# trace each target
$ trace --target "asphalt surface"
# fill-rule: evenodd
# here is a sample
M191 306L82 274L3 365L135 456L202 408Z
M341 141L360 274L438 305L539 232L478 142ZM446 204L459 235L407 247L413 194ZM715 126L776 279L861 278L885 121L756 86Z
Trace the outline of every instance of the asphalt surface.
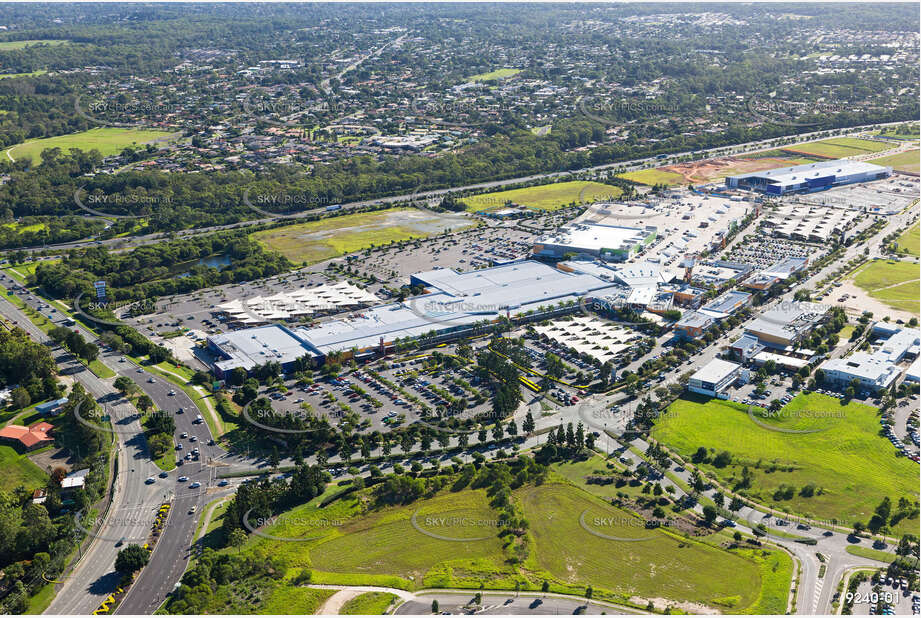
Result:
M168 480L172 484L175 497L168 519L148 565L142 571L117 609L116 614L150 614L159 606L181 577L185 570L192 553L193 537L197 523L206 503L211 499L208 495L209 488L216 487L216 471L210 461L226 454L219 446L207 444L213 438L206 422L194 423L199 411L195 404L184 391L159 376L147 372L130 362L115 362L114 367L118 373L134 380L151 397L157 409L173 413L184 407L184 414L174 414L177 434L185 433L198 436L197 444L201 454L198 461L185 463L172 471ZM195 482L201 483L201 487L193 489L188 486ZM181 476L187 476L189 481L181 482L176 480ZM196 513L188 513L194 505ZM191 443L184 439L187 449ZM177 451L177 457L186 451ZM148 382L151 377L155 382Z
M84 386L109 413L117 433L118 468L111 505L105 522L99 529L77 565L66 578L46 613L51 614L89 614L113 591L119 581L113 567L119 548L115 546L123 537L125 544L132 542L145 542L153 523L150 514L163 496L163 488L146 484L146 478L159 472L150 460L146 442L134 409L108 384L94 375L67 352L57 348L55 355L62 373L70 374ZM16 322L35 340L50 345L52 341L21 312L5 299L0 299L0 312Z
M577 599L545 595L505 593L483 593L479 606L472 606L474 591L464 593L422 593L399 606L393 613L397 615L431 615L432 601L438 599L440 613L491 615L572 615L581 607L584 614L599 615L603 613L614 614L628 613L640 614L644 612Z

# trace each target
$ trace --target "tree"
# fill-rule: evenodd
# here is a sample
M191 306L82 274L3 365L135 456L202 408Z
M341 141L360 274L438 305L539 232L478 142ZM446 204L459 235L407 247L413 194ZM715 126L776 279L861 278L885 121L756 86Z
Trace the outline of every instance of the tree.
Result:
M144 394L137 398L136 407L145 413L153 407L153 401L148 395Z
M241 528L236 528L230 533L229 540L229 545L238 549L238 554L241 547L246 543L247 539L247 533Z
M173 448L173 440L171 435L163 433L156 433L148 438L148 444L151 452L154 458L158 458Z
M504 431L501 425L498 421L493 428L492 435L494 440L498 441L502 439L504 435Z
M531 434L535 429L535 422L531 412L529 411L526 416L522 424L522 429L525 434Z
M714 506L710 505L705 505L703 509L703 513L705 521L708 526L713 524L716 519L718 512Z
M13 390L11 397L12 397L13 408L22 409L30 405L31 401L31 397L28 391L24 387L20 386Z
M120 550L115 561L115 567L116 571L125 576L129 575L143 568L149 562L149 551L136 544L132 544L121 550Z
M120 392L124 395L126 395L134 391L137 387L133 380L125 376L120 376L115 379L114 383L114 387Z

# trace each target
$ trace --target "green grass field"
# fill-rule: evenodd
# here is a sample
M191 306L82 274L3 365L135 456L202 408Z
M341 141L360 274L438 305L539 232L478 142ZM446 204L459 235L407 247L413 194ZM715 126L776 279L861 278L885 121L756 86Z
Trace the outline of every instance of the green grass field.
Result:
M34 274L38 265L43 263L48 264L54 264L61 261L57 259L55 260L40 260L22 263L23 264L8 265L1 269L14 278L25 284L28 277Z
M662 530L645 530L640 519L566 482L550 481L539 486L526 485L512 493L530 524L531 552L522 564L509 562L494 522L500 516L490 507L484 490L447 491L409 505L364 511L362 498L347 497L319 510L318 499L284 514L264 532L277 537L310 539L300 543L251 536L243 551L264 551L288 564L287 578L309 566L313 583L397 586L401 588L442 587L513 589L517 582L524 589L536 590L547 579L552 591L582 594L586 585L593 585L596 598L623 602L635 595L645 598L667 598L678 602L716 606L740 612L783 613L793 565L783 552L721 549L704 541L690 540ZM634 542L613 540L592 534L587 527L608 536L642 539ZM425 535L420 529L443 538Z
M467 78L469 80L477 82L496 81L510 77L511 77L521 72L520 69L501 68L490 72L474 75Z
M116 373L107 366L97 359L90 362L88 366L91 371L98 377L103 379L114 378Z
M910 255L921 256L921 224L916 223L898 238L897 244L900 250L906 250Z
M840 137L842 138L832 138L815 142L798 144L781 149L789 153L810 155L830 158L839 158L876 152L891 149L893 144L856 138Z
M652 168L636 171L627 172L617 175L621 178L642 184L651 186L656 184L663 185L680 185L686 182L684 177L680 174L659 169Z
M31 46L42 44L52 46L64 44L69 42L68 40L50 39L40 39L36 40L6 41L0 42L0 51L19 50Z
M310 615L315 613L329 597L337 591L333 590L316 589L303 587L280 587L274 589L265 600L264 604L259 610L259 614L270 615Z
M858 269L853 276L854 283L873 297L896 309L909 312L918 315L921 310L919 299L921 292L921 281L919 281L919 267L916 263L879 260L875 260Z
M892 155L870 160L871 163L886 166L890 166L895 170L918 173L921 172L921 151L915 149Z
M3 224L3 227L11 229L18 232L32 232L49 229L47 223L42 222L23 225L17 222Z
M298 224L254 233L252 237L267 249L276 251L296 263L313 263L372 247L415 238L420 239L449 230L458 230L470 227L475 223L456 216L435 214L408 208L395 208L368 213L351 214Z
M702 468L731 488L735 487L746 465L753 474L752 487L743 491L758 502L816 519L837 520L847 527L856 521L867 522L878 504L887 496L896 504L900 497L918 500L917 466L906 458L897 458L890 442L878 434L880 426L875 408L854 402L844 405L837 399L818 394L797 396L784 410L784 415L773 419L758 417L759 423L776 425L779 429L823 429L814 433L794 434L764 428L752 420L742 404L714 399L707 401L680 399L670 406L668 413L656 421L652 436L688 459L701 446L733 454L732 463L721 469L705 463ZM798 490L792 500L774 499L774 493L782 484ZM917 519L901 521L894 531L899 534L917 529ZM817 488L813 497L800 496L799 490L810 483Z
M551 211L566 207L572 204L591 203L598 201L617 199L623 193L619 187L589 181L571 181L489 193L462 198L469 210L478 212L504 208L508 201L533 209Z
M42 75L47 73L47 70L42 69L34 71L23 73L14 73L0 74L0 79L12 78L31 77Z
M346 602L339 611L339 615L383 615L397 597L396 595L384 592L366 592L355 597Z
M58 147L65 153L71 148L77 148L87 152L96 148L104 157L120 153L125 148L132 145L142 145L173 134L166 131L103 127L72 134L33 140L13 146L6 150L6 155L14 160L29 158L36 164L39 160L42 149Z
M720 551L706 544L692 542L662 531L651 532L626 523L627 514L569 485L549 483L536 487L529 487L519 492L523 509L530 522L536 545L527 565L549 572L556 578L572 585L584 583L629 595L665 598L714 606L720 600L735 611L743 611L757 603L762 584L759 564L740 555ZM632 542L610 540L593 535L579 523L582 512L589 528L610 536L650 539ZM595 526L603 518L614 518L616 525ZM773 609L783 613L784 606Z
M892 553L861 546L848 545L846 548L847 553L858 556L887 563L893 562L898 557Z
M44 486L49 477L25 455L21 455L12 447L0 444L0 469L4 470L0 480L0 489L10 491L21 485L30 490Z

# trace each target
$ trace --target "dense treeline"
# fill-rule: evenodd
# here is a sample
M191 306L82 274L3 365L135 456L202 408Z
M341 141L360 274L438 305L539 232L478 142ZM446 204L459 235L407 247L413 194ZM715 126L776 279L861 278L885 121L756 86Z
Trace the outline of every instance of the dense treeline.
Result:
M17 217L41 215L70 215L81 212L77 202L117 195L120 201L100 207L107 213L150 217L142 232L169 230L231 223L262 216L247 207L245 196L298 194L306 204L331 204L412 192L541 173L565 171L635 159L662 153L689 152L804 132L779 125L739 125L722 132L694 136L666 135L653 147L628 141L581 150L572 150L596 142L603 134L603 125L589 120L563 120L555 124L550 136L538 137L527 131L508 128L467 149L433 158L418 156L354 157L305 170L294 166L274 166L260 172L234 171L192 175L155 172L134 172L112 175L84 176L101 163L97 152L64 154L49 151L38 170L13 172L11 181L0 188L0 210ZM916 103L883 112L849 112L826 117L823 128L837 128L917 118L919 108Z
M319 467L302 464L292 472L290 480L264 478L257 482L243 483L230 501L223 517L222 529L226 540L231 538L235 530L244 529L260 528L274 515L282 511L307 502L323 493L331 477L328 472Z
M84 510L97 502L103 493L107 477L108 459L102 449L106 444L101 433L75 420L74 411L80 405L80 415L96 423L100 422L95 400L77 382L62 409L62 417L56 424L55 445L67 447L73 455L76 466L89 468L86 484L65 496L59 484L67 469L59 468L54 471L45 486L46 498L42 504L32 503L32 491L20 486L9 492L0 490L0 600L0 608L6 613L25 614L31 595L61 574L75 551L76 543L84 540L84 528L95 526L91 518L81 519L82 527L76 524L75 513L87 514ZM73 501L65 505L65 498Z
M189 292L228 283L253 280L272 276L289 270L293 266L285 257L267 251L241 231L229 231L140 247L125 253L114 253L103 247L95 247L73 251L59 263L40 263L35 269L35 281L47 291L60 297L72 298L81 293L93 295L92 281L106 280L109 285L111 300L136 300ZM200 259L215 255L227 255L232 263L222 270L195 263Z
M0 385L5 387L18 385L28 394L28 399L21 399L22 393L14 393L14 404L26 404L60 396L61 389L56 380L55 372L56 368L54 360L46 347L32 340L25 331L15 327L12 331L0 330Z

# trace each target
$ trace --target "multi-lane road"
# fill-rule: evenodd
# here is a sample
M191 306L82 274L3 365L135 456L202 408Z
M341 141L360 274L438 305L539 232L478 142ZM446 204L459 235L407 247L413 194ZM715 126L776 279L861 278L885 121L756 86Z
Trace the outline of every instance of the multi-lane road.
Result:
M121 613L134 614L151 613L180 578L187 564L198 515L208 499L208 489L214 486L214 468L208 463L226 454L213 442L207 422L196 423L198 408L183 390L116 353L103 353L99 359L116 373L131 378L153 401L157 409L171 413L176 420L177 432L198 436L196 444L183 440L186 447L182 454L196 446L201 450L197 462L185 462L163 478L151 459L137 410L116 391L110 381L100 379L66 351L56 348L58 365L61 373L73 375L111 416L112 433L118 455L111 504L100 528L92 531L93 538L83 556L63 581L46 614L90 614L116 587L119 579L113 564L120 548L131 543L145 544L153 527L157 507L164 502L172 502L169 518L151 556L149 567L143 570L117 610ZM51 345L51 339L22 312L5 299L0 298L0 311L37 341ZM45 302L31 294L19 296L37 310ZM80 325L68 327L78 331L86 340L98 342L94 335ZM63 325L65 317L56 311L49 316L58 325ZM188 486L196 482L202 485L194 490ZM10 286L10 279L4 277L0 282ZM187 481L177 481L180 476L188 477ZM181 406L184 414L175 414ZM194 505L196 514L188 513Z

